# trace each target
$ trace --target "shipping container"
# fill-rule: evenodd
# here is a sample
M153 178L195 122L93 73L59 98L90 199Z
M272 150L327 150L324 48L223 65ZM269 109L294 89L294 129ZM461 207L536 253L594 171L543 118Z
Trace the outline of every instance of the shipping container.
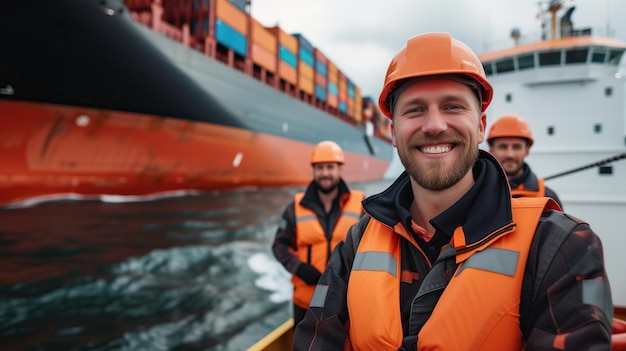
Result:
M338 70L336 66L332 61L328 60L327 66L328 70L328 74L327 76L329 84L330 85L331 82L335 87L336 89L338 82ZM336 91L334 94L337 95ZM330 89L329 92L330 94Z
M315 97L320 100L324 102L326 102L327 98L327 93L325 88L317 84L315 84Z
M251 51L250 56L253 62L259 66L263 67L265 69L270 72L275 73L277 68L277 56L274 54L268 51L263 47L262 47L257 43L253 43L251 46Z
M277 43L277 38L274 32L267 29L260 23L254 18L250 18L251 22L251 31L250 36L253 44L254 42L259 46L275 56L276 56L278 46Z
M293 36L297 39L299 44L299 48L303 49L313 54L314 50L314 47L302 34L298 33L294 33ZM313 65L312 61L310 65Z
M220 19L216 19L216 38L217 42L232 50L238 54L242 56L246 56L247 50L247 40L246 36L240 33L231 27ZM221 0L226 1L228 0Z
M300 60L298 64L299 79L299 83L298 85L301 90L313 96L314 90L314 72L312 66L308 65L307 63Z
M355 86L355 97L354 114L354 118L357 123L362 123L364 119L363 116L363 103L361 94L359 88Z
M216 0L216 15L217 19L222 21L227 24L233 29L238 32L246 36L248 32L248 21L247 14L235 6L228 0Z
M229 0L233 5L243 12L247 12L246 7L247 0Z

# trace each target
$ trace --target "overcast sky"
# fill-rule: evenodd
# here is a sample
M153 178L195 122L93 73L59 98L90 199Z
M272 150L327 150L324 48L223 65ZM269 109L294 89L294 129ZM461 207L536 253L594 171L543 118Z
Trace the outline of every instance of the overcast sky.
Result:
M425 32L440 31L449 32L454 37L463 41L479 54L491 48L509 47L513 45L510 35L512 28L519 28L523 36L538 38L541 30L541 21L538 17L541 2L546 7L546 1L527 0L332 0L251 0L251 15L265 26L279 25L286 33L300 33L319 49L362 90L362 95L377 98L381 88L387 66L392 57L406 42L409 37ZM571 18L575 27L593 27L594 31L606 32L607 24L616 38L626 41L626 0L565 0L564 7L577 6Z

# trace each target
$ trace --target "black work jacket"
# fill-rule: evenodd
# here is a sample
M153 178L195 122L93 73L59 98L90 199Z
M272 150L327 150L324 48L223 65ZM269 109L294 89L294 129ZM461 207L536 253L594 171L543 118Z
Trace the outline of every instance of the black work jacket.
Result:
M601 241L585 222L561 212L550 210L544 212L538 224L527 262L520 299L520 323L526 350L553 350L556 337L564 339L564 350L610 350L612 307L609 285L605 270ZM401 224L411 233L409 207L413 199L408 175L404 172L389 188L379 194L368 197L363 203L367 215L351 227L345 242L339 244L334 250L329 263L318 284L326 290L326 298L322 307L309 307L303 321L296 325L293 350L343 350L347 335L346 328L350 318L347 308L347 286L356 250L369 221L378 221L391 228ZM512 222L511 198L506 176L493 156L481 150L473 169L475 184L458 202L430 221L436 231L432 239L427 243L417 237L416 240L427 257L405 239L401 245L401 271L418 272L419 279L409 283L402 283L400 294L401 323L406 338L411 312L411 303L425 276L431 269L433 259L450 239L455 228L462 224L468 244L480 240L494 229ZM590 301L585 299L583 280L599 282L599 287L595 290L597 299Z

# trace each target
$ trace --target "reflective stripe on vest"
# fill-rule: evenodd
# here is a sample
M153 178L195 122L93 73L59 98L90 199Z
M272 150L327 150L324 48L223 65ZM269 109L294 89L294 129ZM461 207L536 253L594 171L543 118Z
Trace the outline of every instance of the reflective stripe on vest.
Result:
M316 215L313 211L299 204L306 193L299 193L294 196L294 201L296 224L296 235L297 255L300 260L313 266L322 273L327 265L329 244L325 232ZM340 200L341 212L333 229L330 244L330 250L334 249L338 242L345 238L347 232L351 225L357 222L362 212L362 206L361 202L364 197L364 192L354 190L350 192L345 201ZM292 282L294 286L294 290L293 297L294 303L303 308L307 308L314 292L315 285L308 285L296 275L292 275Z
M523 197L545 197L545 188L544 179L538 179L538 190L529 189L525 189L523 184L520 184L516 189L511 189L511 193L512 197L516 198Z
M513 199L513 219L516 229L478 248L462 262L447 286L429 319L418 334L418 350L522 350L522 337L519 325L519 300L527 256L537 224L548 198ZM368 270L352 270L348 284L348 306L350 318L350 338L354 350L397 350L402 344L402 328L399 295L401 262L399 235L389 228L372 219L363 235L356 254L365 258L358 265ZM390 262L395 262L395 276L391 271Z

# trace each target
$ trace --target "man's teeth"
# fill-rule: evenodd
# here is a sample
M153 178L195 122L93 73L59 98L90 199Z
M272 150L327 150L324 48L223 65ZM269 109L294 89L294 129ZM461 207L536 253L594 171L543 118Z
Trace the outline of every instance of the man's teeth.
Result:
M433 147L422 147L421 150L422 152L430 154L436 154L448 152L452 149L451 148L450 146L437 146Z

